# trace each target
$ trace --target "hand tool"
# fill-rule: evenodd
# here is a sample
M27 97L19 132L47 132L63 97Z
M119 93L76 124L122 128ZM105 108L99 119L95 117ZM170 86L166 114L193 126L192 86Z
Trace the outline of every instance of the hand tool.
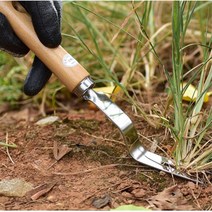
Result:
M4 14L17 35L35 54L59 79L69 90L69 91L74 93L78 96L90 101L94 104L113 122L115 126L119 128L131 156L138 162L154 168L189 180L196 181L186 174L176 170L172 161L166 158L146 150L141 144L136 130L130 118L114 103L104 94L96 92L92 89L94 87L94 83L90 77L88 72L64 49L60 46L52 49L45 47L39 40L35 32L29 15L25 12L21 12L16 9L14 2L6 1L0 1L0 12Z

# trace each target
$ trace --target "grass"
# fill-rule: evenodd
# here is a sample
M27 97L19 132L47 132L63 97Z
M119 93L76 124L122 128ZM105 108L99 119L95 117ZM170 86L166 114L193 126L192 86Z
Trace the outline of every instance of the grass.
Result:
M211 79L212 75L211 62L211 34L212 30L211 17L212 2L192 2L188 1L160 2L143 1L137 2L71 2L64 2L63 13L63 46L89 71L96 83L96 87L118 85L123 89L118 96L121 100L129 101L136 115L144 119L152 126L156 128L162 126L168 129L173 139L173 157L178 167L192 172L206 171L212 169L211 126L212 117L211 109L207 109L207 103L203 103L205 93L211 90ZM45 115L45 107L52 107L56 110L61 107L61 95L68 100L72 98L64 87L53 77L50 82L40 94L33 98L26 97L21 91L22 83L31 63L30 56L22 60L14 59L5 53L0 52L0 101L6 101L14 105L29 103L41 108ZM156 111L154 107L144 108L140 101L142 95L147 95L147 100L151 102L151 95L162 87L163 93L168 89L167 100L167 105L164 111ZM189 84L194 84L198 92L198 96L195 102L185 103L182 99L184 93ZM186 86L182 89L181 82L187 82Z
M203 59L204 65L197 69L196 73L191 77L184 90L182 89L181 84L184 80L183 76L184 72L183 59L183 51L181 51L185 44L185 37L187 29L196 9L198 6L198 2L179 2L177 1L173 3L172 16L172 31L173 33L172 50L173 76L168 76L171 91L173 98L175 112L174 125L172 129L176 144L175 155L176 164L186 169L191 168L191 171L200 171L202 164L208 167L208 170L212 168L211 163L212 156L211 141L204 141L204 133L212 126L211 111L210 109L209 114L204 124L203 117L203 102L205 93L211 88L212 70L210 63L211 63L211 40L206 39L202 40L202 43L204 55ZM187 109L186 112L183 112L183 106L182 97L186 89L194 80L198 80L197 88L198 96L194 104ZM208 28L208 24L205 30L203 33L207 32Z
M21 83L23 79L21 75L24 71L24 69L22 65L16 63L14 59L4 53L0 53L0 92L1 96L0 101L1 102L7 101L13 104L18 100L19 100L22 95L21 88Z

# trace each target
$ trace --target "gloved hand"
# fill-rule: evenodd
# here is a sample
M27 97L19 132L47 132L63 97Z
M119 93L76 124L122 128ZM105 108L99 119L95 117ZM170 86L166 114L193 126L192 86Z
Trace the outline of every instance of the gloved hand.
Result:
M61 2L49 0L50 1L19 1L20 3L26 10L31 16L33 25L38 37L43 44L48 47L53 48L58 46L61 42ZM28 48L15 34L9 23L4 15L0 13L0 49L1 49L15 56L23 56L28 53L29 49ZM36 95L44 86L50 77L51 76L51 72L35 55L35 58L31 69L28 74L24 83L24 93L30 96Z

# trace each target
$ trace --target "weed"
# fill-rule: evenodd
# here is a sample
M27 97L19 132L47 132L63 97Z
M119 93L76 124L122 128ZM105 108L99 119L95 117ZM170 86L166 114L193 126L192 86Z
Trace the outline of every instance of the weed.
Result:
M208 169L212 169L211 162L212 157L211 138L207 141L204 137L210 128L212 123L211 114L211 109L208 111L209 115L203 120L203 103L205 94L210 89L212 84L211 51L211 39L208 40L206 35L202 41L201 45L203 48L203 63L192 69L195 70L183 90L181 85L184 80L184 63L183 59L184 53L182 50L185 44L185 37L190 22L193 16L195 11L202 12L202 11L197 9L199 6L197 2L182 2L176 1L173 2L172 17L172 31L173 35L172 46L172 55L173 73L172 75L166 71L166 75L168 80L174 105L174 127L170 127L176 143L176 147L174 153L176 164L182 168L186 169L190 168L190 171L201 171L203 167ZM197 81L197 92L198 94L195 103L189 105L185 111L182 98L185 91L193 81ZM203 34L208 32L208 24L207 27Z

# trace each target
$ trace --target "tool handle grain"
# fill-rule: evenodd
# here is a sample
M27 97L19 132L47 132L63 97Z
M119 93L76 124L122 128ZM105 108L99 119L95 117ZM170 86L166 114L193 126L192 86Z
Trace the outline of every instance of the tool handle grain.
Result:
M31 19L29 15L23 12L18 11L13 5L13 3L9 1L0 1L0 12L4 14L7 18L9 22L16 34L35 55L51 70L68 89L72 92L78 85L84 79L89 76L89 73L63 48L60 46L56 48L48 48L43 45L38 38L32 24Z

